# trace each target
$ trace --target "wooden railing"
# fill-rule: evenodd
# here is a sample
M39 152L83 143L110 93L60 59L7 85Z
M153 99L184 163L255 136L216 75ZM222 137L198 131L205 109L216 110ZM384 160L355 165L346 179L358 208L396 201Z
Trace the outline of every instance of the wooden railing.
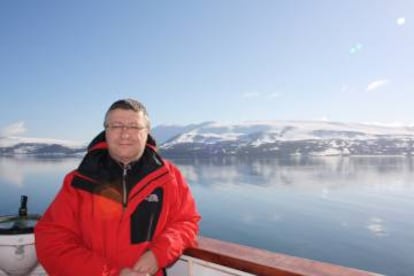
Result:
M197 246L186 250L184 254L188 256L234 269L257 275L274 275L291 276L295 275L312 276L366 276L381 275L357 269L296 257L272 252L251 247L232 243L205 237L199 237Z

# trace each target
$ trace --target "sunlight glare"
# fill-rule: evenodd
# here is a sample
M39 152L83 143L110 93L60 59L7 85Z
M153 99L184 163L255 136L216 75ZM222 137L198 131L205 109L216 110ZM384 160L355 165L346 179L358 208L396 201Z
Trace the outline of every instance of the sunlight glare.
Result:
M399 17L396 22L397 22L397 25L401 25L400 26L405 24L406 22L406 21L405 17Z
M352 54L356 54L356 53L361 51L363 47L364 46L360 43L356 43L355 45L351 47L349 51L351 55Z

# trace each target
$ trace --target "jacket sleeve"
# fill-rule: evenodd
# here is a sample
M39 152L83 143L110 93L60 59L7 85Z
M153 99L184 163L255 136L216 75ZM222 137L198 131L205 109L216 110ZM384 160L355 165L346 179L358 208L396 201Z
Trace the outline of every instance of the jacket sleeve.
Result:
M35 239L36 251L39 261L49 275L118 275L120 268L111 265L107 260L88 249L84 243L80 234L78 216L80 205L78 201L78 191L72 188L70 183L73 177L73 173L66 175L62 188L35 227Z
M195 201L187 184L184 178L179 170L170 164L173 173L176 180L175 192L171 193L175 196L169 200L167 224L159 235L155 235L153 241L151 242L150 249L155 255L160 268L166 267L177 259L187 247L194 246L196 245L196 239L199 228L198 223L201 218L196 208Z

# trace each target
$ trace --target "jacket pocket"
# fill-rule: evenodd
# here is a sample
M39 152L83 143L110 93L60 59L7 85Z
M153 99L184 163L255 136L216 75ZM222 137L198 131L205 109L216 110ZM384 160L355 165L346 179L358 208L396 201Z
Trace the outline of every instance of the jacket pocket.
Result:
M131 221L131 243L135 244L147 241L151 241L157 224L159 219L162 207L163 199L163 191L161 187L158 187L151 192L136 208L132 214L130 219Z

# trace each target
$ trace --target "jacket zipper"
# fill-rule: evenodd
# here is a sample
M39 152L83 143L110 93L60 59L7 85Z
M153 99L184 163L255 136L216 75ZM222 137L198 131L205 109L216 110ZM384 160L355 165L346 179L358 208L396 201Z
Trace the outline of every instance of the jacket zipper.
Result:
M151 211L150 220L149 222L147 234L146 241L151 241L152 234L153 230L152 227L153 229L154 214L155 216L154 211L155 211L154 208L154 203L151 202L151 206L150 213Z
M122 202L123 210L125 210L127 206L128 200L127 186L126 182L127 172L130 168L130 165L126 165L124 166L123 167L122 185Z
M157 204L159 204L159 199L157 195L155 193L155 198L150 195L146 200L148 201L150 208L149 206L150 217L148 225L146 241L151 241L152 233L153 233L155 229L153 229L154 220Z

